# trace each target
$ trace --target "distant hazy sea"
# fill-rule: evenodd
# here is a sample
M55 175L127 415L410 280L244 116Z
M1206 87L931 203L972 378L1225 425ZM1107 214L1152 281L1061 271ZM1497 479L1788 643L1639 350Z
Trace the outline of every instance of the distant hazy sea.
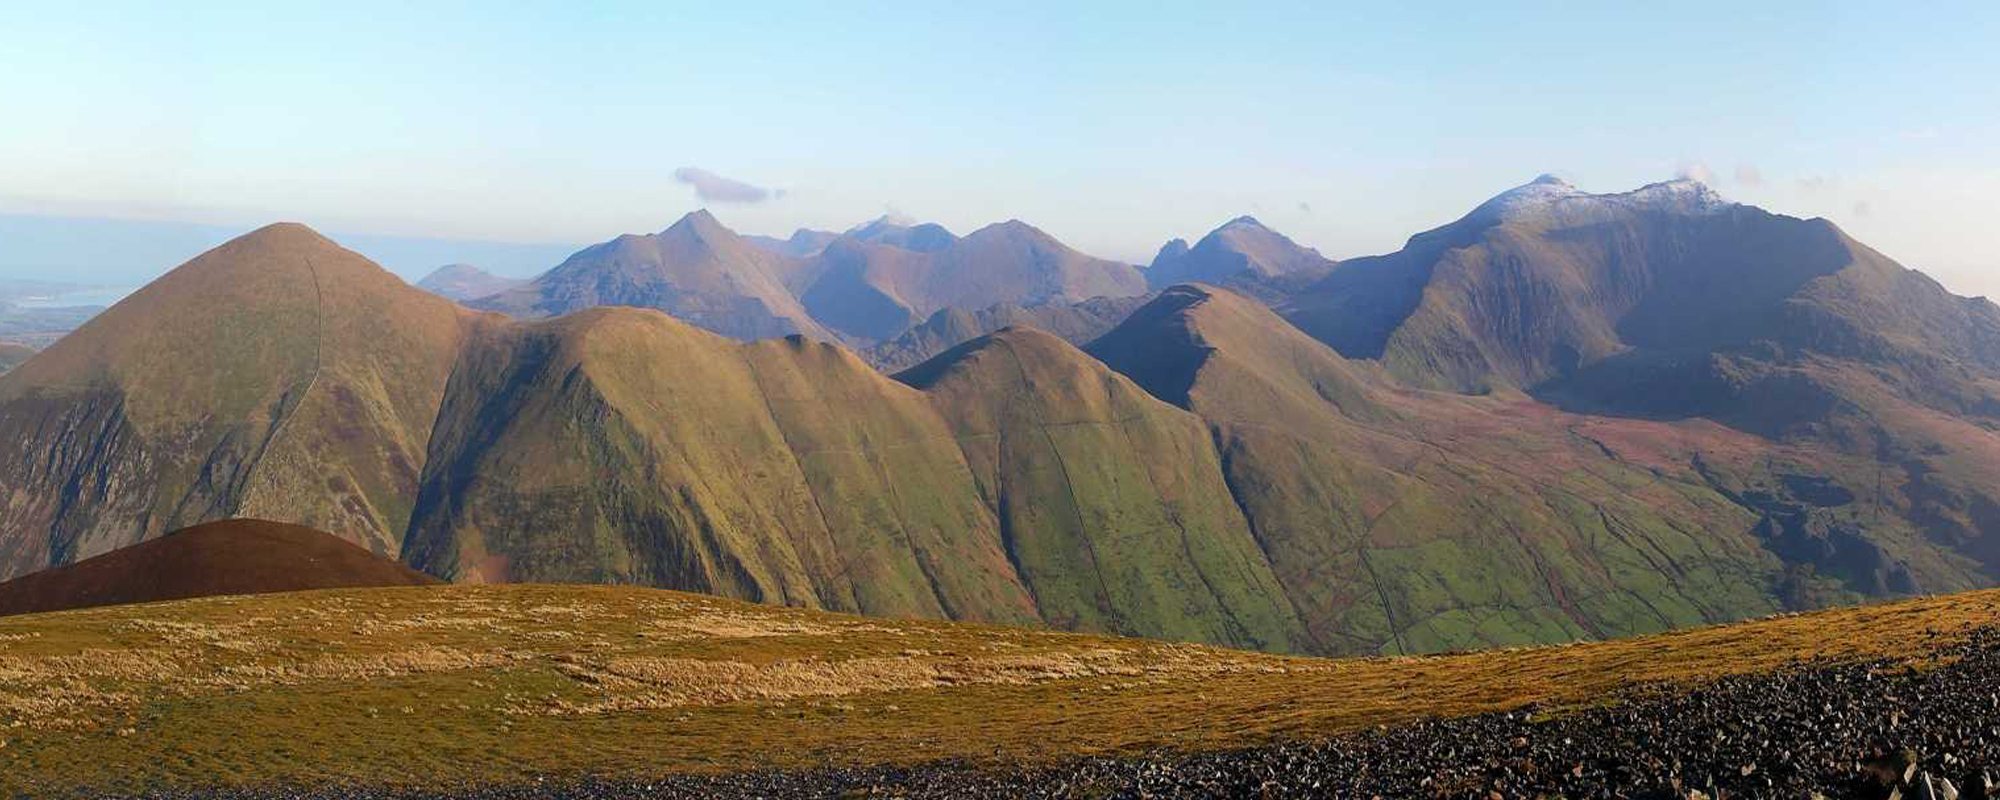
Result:
M93 306L110 306L135 291L139 287L102 288L96 287L47 295L29 296L18 296L7 301L17 308L51 308Z

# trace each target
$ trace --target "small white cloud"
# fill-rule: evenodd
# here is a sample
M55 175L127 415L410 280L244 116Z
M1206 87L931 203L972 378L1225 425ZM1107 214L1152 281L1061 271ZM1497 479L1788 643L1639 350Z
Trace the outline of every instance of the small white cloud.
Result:
M774 196L771 190L732 179L695 167L681 167L674 172L675 179L694 188L698 198L704 202L753 204L765 202ZM782 197L784 192L778 191L775 196Z
M1714 176L1712 170L1704 163L1696 161L1683 162L1677 170L1677 177L1683 179L1690 179L1706 185L1714 185Z
M1735 170L1734 175L1736 182L1744 186L1757 187L1764 185L1764 177L1760 169L1753 165L1747 164L1741 164Z

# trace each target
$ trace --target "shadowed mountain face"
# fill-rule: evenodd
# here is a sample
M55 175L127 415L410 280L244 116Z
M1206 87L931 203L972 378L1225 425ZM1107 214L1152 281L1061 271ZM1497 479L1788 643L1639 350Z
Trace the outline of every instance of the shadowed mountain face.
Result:
M429 585L440 581L326 533L301 526L250 519L234 519L203 524L72 564L0 583L0 616L200 597L343 588Z
M723 226L705 210L689 214L663 232L646 236L628 235L585 249L524 286L473 302L474 307L530 318L560 315L591 307L613 305L655 308L703 328L735 338L751 339L803 334L826 340L835 337L812 318L785 287L785 278L795 267L795 261L751 244Z
M501 293L525 283L523 280L500 277L468 264L452 264L439 268L418 282L416 286L421 289L457 301L473 300Z
M889 380L845 348L797 337L735 342L654 310L610 307L527 321L469 311L411 287L299 226L268 227L193 260L0 379L0 576L60 565L199 521L248 515L312 524L448 580L631 582L838 611L1032 623L1302 652L1409 652L1628 634L1891 594L1989 586L2000 571L2000 468L1992 306L1954 297L1824 225L1730 205L1689 183L1593 197L1549 179L1509 193L1394 255L1230 281L1257 289L1256 300L1207 285L1173 286L1126 314L1110 310L1066 333L1125 317L1086 349L1028 328L982 331L1012 312L938 316L938 333L905 354L974 336ZM593 247L535 286L598 285L590 275L656 277L665 266L747 292L717 253L747 253L781 297L872 298L882 313L1036 287L1074 311L1088 292L1139 291L1116 266L1050 248L1027 226L992 226L927 252L845 236L803 261L755 249L693 217L665 233Z
M1323 272L1333 269L1335 262L1265 227L1252 217L1243 216L1229 222L1204 237L1191 248L1182 240L1176 238L1163 247L1146 272L1148 283L1157 289L1190 282L1222 284L1238 276L1257 279L1300 273Z

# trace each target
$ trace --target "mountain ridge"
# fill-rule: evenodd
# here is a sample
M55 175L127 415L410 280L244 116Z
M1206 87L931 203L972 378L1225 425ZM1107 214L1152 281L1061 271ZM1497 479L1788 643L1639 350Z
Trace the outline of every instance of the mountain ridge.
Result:
M741 342L660 310L602 306L527 321L469 310L409 286L302 226L271 226L194 259L0 380L0 473L11 493L0 509L0 576L67 563L207 518L250 514L311 523L436 575L462 581L579 581L653 584L809 608L1056 626L1310 653L1418 652L1637 633L1891 595L1990 586L2000 569L2000 442L1986 422L2000 410L1989 374L2000 309L1951 294L1824 224L1721 203L1679 183L1598 200L1546 182L1499 214L1412 237L1405 251L1257 280L1171 285L1133 308L1084 348L1028 325L978 332L1008 315L937 311L947 337L978 334L889 379L848 348L803 334ZM713 278L720 252L747 252L786 296L830 275L752 246L703 213L655 235L621 237L577 258L641 272L692 252ZM827 249L858 254L849 285L879 293L926 285L890 268L972 252L1035 253L1042 234L1019 222L987 226L932 254L848 238ZM1080 285L1119 274L1072 256Z

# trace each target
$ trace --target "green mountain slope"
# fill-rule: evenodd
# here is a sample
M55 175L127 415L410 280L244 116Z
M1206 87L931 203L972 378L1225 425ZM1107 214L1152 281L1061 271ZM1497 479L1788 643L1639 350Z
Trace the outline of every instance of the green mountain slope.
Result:
M1143 390L1054 336L1031 329L1011 329L968 343L899 377L931 394L958 436L985 498L996 510L1022 578L1035 594L1047 619L1064 628L1134 633L1151 630L1178 639L1235 642L1265 649L1295 649L1300 625L1226 489L1214 452L1198 420L1147 395Z
M1208 286L1177 286L1091 347L1091 351L1159 396L1180 402L1210 425L1229 485L1291 600L1311 628L1311 649L1336 652L1411 652L1653 631L1774 611L1781 563L1750 534L1757 518L1706 486L1692 470L1656 457L1628 457L1578 431L1585 422L1523 398L1471 398L1394 388L1374 365L1347 361L1257 304ZM1722 430L1633 422L1634 432L1671 451L1740 444Z

